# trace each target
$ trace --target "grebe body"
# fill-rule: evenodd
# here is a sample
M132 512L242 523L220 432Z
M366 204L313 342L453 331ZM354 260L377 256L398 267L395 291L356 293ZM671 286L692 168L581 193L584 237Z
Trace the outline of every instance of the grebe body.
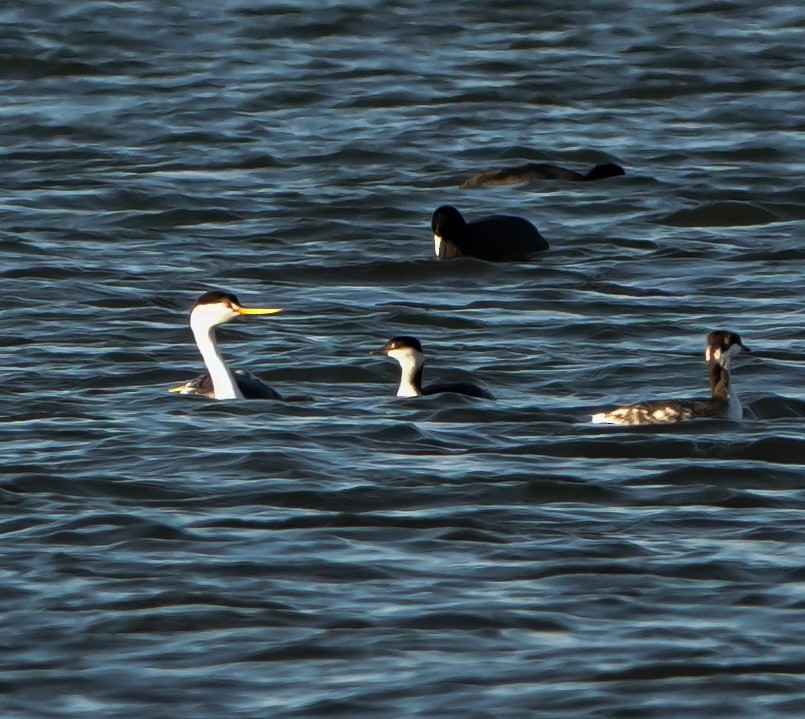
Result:
M610 162L595 165L590 171L585 174L548 163L527 163L516 167L487 170L476 174L461 183L460 188L481 187L492 187L543 180L578 181L593 181L626 174L624 169L620 165Z
M463 382L459 383L441 383L425 386L422 383L425 355L421 344L417 338L406 336L399 336L390 339L380 351L398 362L401 369L401 378L397 393L397 397L406 397L425 396L446 393L456 393L479 398L494 399L493 395L486 389L475 384Z
M605 412L594 414L591 419L592 423L628 425L673 423L698 418L723 418L737 421L743 418L743 409L740 401L732 387L730 377L730 359L741 351L751 351L743 343L739 334L729 331L713 331L708 334L705 351L705 356L710 384L710 396L705 398L660 400L651 400L628 405Z

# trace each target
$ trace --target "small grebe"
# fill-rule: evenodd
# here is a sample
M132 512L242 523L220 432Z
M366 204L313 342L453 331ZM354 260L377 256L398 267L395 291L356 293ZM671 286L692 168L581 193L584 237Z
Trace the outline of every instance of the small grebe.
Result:
M397 397L408 397L446 393L457 393L479 398L494 399L493 395L488 391L480 386L469 383L442 383L422 387L422 379L425 357L421 344L418 339L408 336L399 336L391 339L387 342L380 352L396 360L400 365L402 371L400 383L397 393Z

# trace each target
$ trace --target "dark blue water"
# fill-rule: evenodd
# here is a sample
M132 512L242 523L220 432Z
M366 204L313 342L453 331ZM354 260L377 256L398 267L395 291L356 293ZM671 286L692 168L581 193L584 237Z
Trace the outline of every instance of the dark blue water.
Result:
M0 7L0 274L3 290L0 503L0 706L6 719L304 717L747 719L801 718L805 704L805 569L805 434L803 287L805 14L799 3L704 2L414 3L125 2L31 0ZM285 308L281 315L238 322L219 332L225 355L271 382L289 401L227 403L166 393L202 368L186 322L195 297L210 287L235 291L244 304ZM746 409L746 419L627 429L589 425L589 414L625 401L706 393L703 336L719 327L738 331L754 352L735 360L732 379ZM448 202L472 219L502 211L533 220L552 250L529 263L439 262L433 256L430 213ZM496 403L451 396L398 400L396 365L374 352L395 334L416 335L427 348L429 381L474 379L495 392ZM458 191L458 184L478 170L547 161L584 172L597 162L619 162L627 176L591 183L551 181Z

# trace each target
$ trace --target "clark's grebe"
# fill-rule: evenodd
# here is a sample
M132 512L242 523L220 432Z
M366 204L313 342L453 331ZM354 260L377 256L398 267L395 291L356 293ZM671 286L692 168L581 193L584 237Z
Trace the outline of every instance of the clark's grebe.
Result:
M215 328L240 316L273 314L282 311L276 308L247 308L242 306L235 295L226 292L216 290L206 292L197 299L190 316L190 325L208 373L200 375L184 384L170 389L169 391L184 394L199 394L219 399L279 399L280 395L261 380L253 375L239 370L232 372L227 366L219 350L215 335Z
M705 355L709 377L711 394L710 398L691 399L653 400L642 402L595 414L591 418L593 423L618 424L626 425L645 424L672 423L695 418L721 418L740 420L743 415L742 405L730 385L730 359L742 350L749 351L737 333L728 331L712 331L707 336Z
M445 205L438 208L433 214L432 225L435 252L438 258L447 259L463 256L469 256L488 261L521 261L529 259L533 253L546 250L549 246L536 227L529 221L519 217L504 215L496 215L468 223L454 206Z
M446 393L457 393L480 398L494 399L493 395L482 387L469 383L442 383L422 387L422 379L425 356L421 344L417 338L405 336L391 338L379 352L395 359L401 366L401 379L397 393L397 397L408 397Z

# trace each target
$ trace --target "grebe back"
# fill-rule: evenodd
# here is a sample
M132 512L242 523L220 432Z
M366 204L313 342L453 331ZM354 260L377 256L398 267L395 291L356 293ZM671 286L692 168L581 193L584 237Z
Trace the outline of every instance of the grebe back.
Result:
M692 399L651 400L625 406L606 412L594 414L590 420L594 423L629 425L673 423L696 418L724 418L734 420L742 420L743 410L740 401L732 388L730 380L730 359L742 350L747 352L752 351L742 343L741 336L733 331L711 331L707 336L705 355L710 383L711 397Z

